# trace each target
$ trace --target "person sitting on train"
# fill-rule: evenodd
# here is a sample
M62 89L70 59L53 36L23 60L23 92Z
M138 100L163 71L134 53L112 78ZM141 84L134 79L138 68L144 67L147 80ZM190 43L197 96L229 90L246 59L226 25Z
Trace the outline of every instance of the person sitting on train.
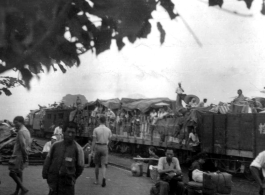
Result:
M264 111L263 106L260 101L256 100L258 99L253 98L252 101L253 99L253 103L254 107L257 111L258 112L262 111L263 109Z
M115 119L116 115L115 114L112 110L108 108L106 114L108 119Z
M250 168L252 175L258 184L260 189L259 190L259 194L262 195L264 195L263 194L265 190L265 184L264 180L265 174L265 151L261 152L260 152L256 158L253 161L250 166Z
M156 155L156 149L152 146L151 145L148 149L149 154L149 158L153 158L156 159L160 158ZM147 169L147 173L146 176L149 177L150 177L150 166L152 165L156 165L158 164L158 160L149 160Z
M196 99L194 98L193 97L189 103L189 106L192 107L197 107Z
M158 113L158 119L162 119L166 117L168 115L168 111L167 113L164 108L161 108L159 112Z
M237 104L237 103L241 103L246 100L245 99L245 98L241 89L239 89L238 92L238 97L235 98L232 103Z
M95 109L91 112L91 117L96 117L98 111L98 107L96 105Z
M52 136L50 141L45 144L43 148L42 155L43 159L45 159L51 148L51 147L53 144L54 143L57 141L57 137L56 136Z
M167 147L165 157L163 157L159 158L158 167L158 172L160 177L160 181L158 182L165 182L169 184L169 192L171 193L175 193L179 195L183 195L185 191L184 184L182 181L182 171L179 162L178 158L174 157L174 154L173 149ZM161 189L164 193L167 185L160 185L160 191Z
M191 132L189 134L189 138L188 142L189 146L196 147L198 146L200 142L199 143L199 139L196 131L194 127L192 126L189 127Z
M204 108L207 101L206 97L204 100L203 98L203 101L198 104L197 107L201 107L202 108L203 106Z
M150 114L150 122L152 125L155 124L155 120L156 121L158 116L156 111L154 108Z

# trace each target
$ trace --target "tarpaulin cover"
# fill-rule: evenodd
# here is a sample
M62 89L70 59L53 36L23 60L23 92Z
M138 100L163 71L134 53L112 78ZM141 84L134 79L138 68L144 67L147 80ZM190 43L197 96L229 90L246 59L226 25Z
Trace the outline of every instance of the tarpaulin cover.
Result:
M126 104L131 103L137 101L143 100L144 99L140 99L126 98L122 98L121 101L122 104Z
M170 105L171 101L169 98L152 98L150 99L144 99L136 101L129 103L124 103L122 106L122 108L128 111L132 111L133 110L138 109L143 113L147 112L151 106L152 107L155 104L163 102L164 103L169 103Z
M105 100L98 100L100 104L101 104L106 107L111 109L112 110L119 109L121 105L121 101L117 98L113 99Z
M197 124L202 123L203 114L212 114L214 113L208 111L213 107L205 107L201 108L199 107L197 108L193 108L188 115L185 116L184 125L187 126L192 126Z
M95 107L97 104L102 105L106 107L111 109L112 110L119 109L121 105L121 101L117 98L114 99L104 100L97 99L96 101L92 101L87 103L83 106L83 109L85 109L89 107Z

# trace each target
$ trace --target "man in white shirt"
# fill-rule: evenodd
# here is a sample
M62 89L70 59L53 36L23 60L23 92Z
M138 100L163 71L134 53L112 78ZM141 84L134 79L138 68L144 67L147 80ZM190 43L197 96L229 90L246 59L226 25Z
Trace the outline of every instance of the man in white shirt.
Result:
M251 164L250 167L250 168L252 175L258 184L260 188L259 193L260 195L264 195L263 194L265 187L264 176L265 178L265 151L262 152L258 154L258 155Z
M99 119L100 122L100 126L94 129L93 133L92 152L92 153L95 152L94 160L95 166L95 171L96 181L93 183L97 185L98 183L99 170L99 166L101 163L103 178L102 183L102 187L105 187L106 185L106 165L108 162L108 144L111 138L112 134L110 129L105 126L106 118L103 114Z
M182 174L181 168L179 162L179 161L174 155L173 149L168 148L166 151L166 156L159 159L158 166L158 172L160 175L160 179L169 183L170 192L172 193L172 192L179 195L183 195L185 190L184 188L184 184L181 182L182 178L180 177Z
M184 93L184 91L181 85L181 83L178 83L178 88L176 89L176 93L179 94L180 94Z
M192 146L198 146L199 144L199 139L197 134L194 128L195 127L191 127L193 128L189 135L189 145Z
M51 148L51 147L53 144L54 143L57 141L57 137L56 136L52 136L51 139L52 140L48 142L44 145L42 153L43 158L45 159Z
M54 135L57 137L57 141L63 140L62 139L63 135L62 130L62 126L63 126L61 122L58 127L56 127L54 131Z
M168 113L163 109L165 108L161 108L160 112L158 113L158 117L159 119L163 119Z

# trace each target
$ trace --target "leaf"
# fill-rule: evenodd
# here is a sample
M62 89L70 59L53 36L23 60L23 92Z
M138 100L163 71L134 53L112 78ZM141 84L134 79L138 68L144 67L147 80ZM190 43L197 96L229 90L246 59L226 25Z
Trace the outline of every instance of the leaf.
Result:
M137 36L137 37L142 38L147 38L148 34L150 34L151 30L151 25L149 21L147 20L145 21L144 21L142 26L143 26L141 30L139 32Z
M120 50L126 45L122 42L124 41L120 38L118 38L117 40L116 38L116 43L119 50Z
M97 55L101 53L110 48L111 42L112 31L109 29L104 30L98 31L95 37L94 43L95 42L96 53Z
M5 95L9 96L12 95L11 91L10 90L6 88L2 88L1 90L5 93Z
M63 65L59 64L58 65L63 73L66 73L66 70Z
M178 15L179 14L175 14L174 11L174 5L171 0L160 0L160 3L163 8L167 11L171 19L173 19L177 17Z
M44 70L42 68L41 64L39 62L35 61L35 62L32 60L31 60L26 63L29 65L29 69L32 73L37 74L41 73L39 72L44 72Z
M147 20L152 18L151 14L156 8L156 0L139 0L135 1L129 0L107 0L109 1L101 0L91 0L94 4L93 9L91 14L95 15L101 18L107 18L111 19L115 22L118 34L114 37L117 39L121 39L127 36L131 43L136 40L136 36L141 34L147 36L140 31L144 28L143 21L147 21Z
M160 22L157 22L157 27L160 33L160 43L163 44L165 40L165 37L166 33L162 26Z
M252 4L253 0L244 0L248 9L250 9Z
M33 76L31 72L27 69L25 68L23 68L19 70L21 72L22 78L25 82L25 85L27 89L30 89L30 80L31 80Z
M214 6L218 5L218 6L222 7L223 1L224 0L209 0L209 6Z

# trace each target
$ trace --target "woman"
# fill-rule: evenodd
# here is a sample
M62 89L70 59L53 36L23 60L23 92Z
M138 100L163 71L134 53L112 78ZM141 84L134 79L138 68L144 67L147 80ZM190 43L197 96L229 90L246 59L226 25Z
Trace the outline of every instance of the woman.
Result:
M159 158L156 154L156 150L152 145L151 148L150 146L148 150L149 152L149 156L150 154L149 158L153 158L157 159ZM149 170L150 166L151 165L156 165L158 164L158 160L149 160L148 166L147 169L147 177L150 177L150 168Z

